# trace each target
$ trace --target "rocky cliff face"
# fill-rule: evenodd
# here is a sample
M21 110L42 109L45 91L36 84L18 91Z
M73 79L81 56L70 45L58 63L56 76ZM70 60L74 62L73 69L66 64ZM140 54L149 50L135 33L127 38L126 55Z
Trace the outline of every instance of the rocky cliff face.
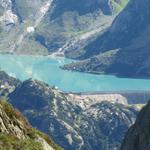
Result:
M9 76L9 75L2 71L0 71L0 96L6 96L14 90L15 90L16 87L20 84L21 84L21 81L18 80L14 78Z
M61 149L56 145L53 142L49 137L38 131L32 128L28 122L21 114L21 113L14 109L9 103L4 100L1 99L0 102L0 144L0 149L10 149L14 150L19 149L25 150L26 149L30 150L34 149L41 150L57 150Z
M121 150L148 150L150 147L150 131L149 133L150 129L150 121L149 117L150 111L150 102L149 102L146 107L144 107L138 116L136 121L134 125L129 129L125 137L124 141L122 145Z
M13 2L10 0L1 0L0 3L0 24L6 27L8 26L12 26L12 25L17 23L18 21L18 16L16 14L14 9L13 8Z
M119 149L122 139L125 133L130 126L134 123L138 110L134 107L112 102L106 101L98 101L95 103L90 103L90 100L87 98L81 100L83 101L78 101L74 100L74 95L65 94L60 91L53 89L46 84L35 80L27 80L17 87L15 91L9 95L12 104L20 110L29 120L33 126L48 134L60 145L67 150L81 150L79 149L85 150L89 149L98 150L102 149L105 150L112 150ZM88 102L89 100L89 104L85 104Z
M0 43L0 51L3 52L27 54L47 54L50 52L58 50L59 52L65 49L72 49L78 43L80 43L81 47L87 43L92 37L96 37L102 30L109 26L112 21L114 17L113 16L120 12L124 7L129 0L94 0L89 0L85 2L84 0L79 1L71 0L41 0L37 1L19 0L1 0L0 9L0 36L1 34Z
M82 58L93 57L85 61L78 63L74 65L68 66L65 68L76 68L73 70L89 72L103 73L107 73L114 74L119 76L134 77L145 78L149 78L150 73L148 67L149 69L149 59L150 61L149 54L149 29L150 21L146 18L149 18L150 14L149 8L150 4L149 0L144 0L141 4L141 0L132 0L124 10L119 15L114 21L112 25L103 35L98 38L92 43L88 45L85 49L85 54Z

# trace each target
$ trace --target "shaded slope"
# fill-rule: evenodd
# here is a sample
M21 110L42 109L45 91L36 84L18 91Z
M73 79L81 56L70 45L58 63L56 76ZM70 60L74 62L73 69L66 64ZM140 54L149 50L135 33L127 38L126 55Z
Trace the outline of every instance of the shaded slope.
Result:
M51 51L57 51L55 50L63 47L63 51L69 50L68 49L72 51L73 55L78 55L79 52L76 50L80 50L84 46L90 41L103 31L103 27L105 30L111 23L114 18L114 16L122 10L126 4L127 4L128 0L121 0L117 1L109 0L89 0L85 2L84 0L77 1L73 0L68 1L68 0L57 0L53 2L53 9L49 11L49 12L39 27L35 35L36 39L40 42L41 42ZM93 34L95 35L90 35L90 40L88 36L86 41L82 40L81 36L88 34L91 30L95 30L97 31ZM80 45L79 49L78 47L77 49L76 45ZM75 54L73 51L77 51ZM119 7L121 9L116 9ZM71 55L66 55L71 57Z
M138 116L138 117L135 123L128 131L125 137L124 141L122 145L121 150L148 150L150 147L150 131L149 133L150 129L150 121L149 117L150 113L150 103L148 103L148 105L142 109L142 110Z
M124 10L119 15L115 20L112 25L107 32L106 32L95 41L88 46L85 50L85 54L82 58L93 57L84 61L64 67L67 69L71 69L79 71L88 72L105 73L114 74L120 76L130 77L143 78L149 78L150 74L149 69L149 62L150 58L149 47L150 43L149 42L150 36L149 38L150 29L149 27L150 23L149 19L150 13L149 6L150 8L150 3L148 0L144 0L142 3L138 0L132 0Z

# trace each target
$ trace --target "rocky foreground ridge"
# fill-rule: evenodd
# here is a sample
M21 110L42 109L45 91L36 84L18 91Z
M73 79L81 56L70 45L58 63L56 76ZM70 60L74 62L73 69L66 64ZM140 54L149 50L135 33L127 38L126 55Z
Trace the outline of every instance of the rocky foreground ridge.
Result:
M150 101L147 105L147 106L144 107L139 114L135 123L128 131L126 135L123 143L121 147L121 150L149 150L150 148L150 117L149 119L150 111Z
M33 79L30 79L23 82L20 81L17 87L12 91L6 94L9 98L9 102L11 102L14 107L19 109L28 119L32 126L48 134L57 143L66 150L85 150L89 149L96 150L115 150L120 148L123 139L126 132L130 126L134 124L137 115L139 111L143 106L146 102L145 100L136 102L136 96L135 98L129 94L130 95L126 95L112 94L110 96L106 94L94 95L83 95L72 93L65 93L53 87L51 87L47 84Z
M22 115L20 112L13 108L11 104L1 98L0 101L0 143L0 149L23 150L47 150L58 150L62 149L60 148L46 135L33 128L32 127L28 122Z

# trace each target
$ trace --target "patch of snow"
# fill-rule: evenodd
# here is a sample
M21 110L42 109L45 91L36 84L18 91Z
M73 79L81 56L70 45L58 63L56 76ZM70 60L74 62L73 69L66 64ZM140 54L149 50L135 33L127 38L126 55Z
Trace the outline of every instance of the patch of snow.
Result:
M35 28L31 26L29 27L27 27L27 32L30 33L34 32L35 30Z
M1 85L0 88L4 89L5 87L5 85Z
M10 24L10 23L14 24L18 21L18 17L10 10L6 10L8 11L4 12L3 16L0 17L0 22L5 22L3 23Z
M65 136L68 141L71 146L73 142L73 140L71 134L68 134Z
M57 91L59 89L56 85L55 88Z
M48 10L51 4L51 2L52 0L51 1L46 3L46 5L41 7L40 9L41 13L45 14Z

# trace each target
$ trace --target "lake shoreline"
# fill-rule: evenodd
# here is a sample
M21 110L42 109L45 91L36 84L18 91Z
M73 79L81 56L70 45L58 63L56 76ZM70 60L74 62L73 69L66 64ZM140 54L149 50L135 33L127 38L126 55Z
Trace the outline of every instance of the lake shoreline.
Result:
M116 91L136 91L149 91L150 87L150 80L140 79L123 78L119 78L115 76L109 75L99 75L87 73L68 71L60 69L61 68L59 67L69 63L73 60L66 59L65 57L58 58L60 57L42 56L37 56L19 55L4 54L6 55L2 54L0 56L0 66L1 70L3 70L7 73L23 81L28 79L31 78L43 81L51 86L55 86L62 91L69 92L86 92L91 91L89 92Z
M72 69L68 69L64 68L64 65L60 66L59 65L60 69L61 69L73 72L79 72L84 74L85 72L85 74L100 75L108 75L113 76L118 78L129 79L141 79L150 80L150 77L136 76L126 76L118 74L104 73L93 71L80 71ZM59 59L67 59L71 61L73 61L67 64L69 64L73 62L75 61L79 61L74 59L68 58L67 57L60 55L62 56L58 55L53 55L53 53L48 55L37 55L23 54L19 54L11 53L13 54L9 53L0 53L0 55L10 55L14 56L29 57L29 56L32 57L42 58L43 57L50 58L58 60Z

